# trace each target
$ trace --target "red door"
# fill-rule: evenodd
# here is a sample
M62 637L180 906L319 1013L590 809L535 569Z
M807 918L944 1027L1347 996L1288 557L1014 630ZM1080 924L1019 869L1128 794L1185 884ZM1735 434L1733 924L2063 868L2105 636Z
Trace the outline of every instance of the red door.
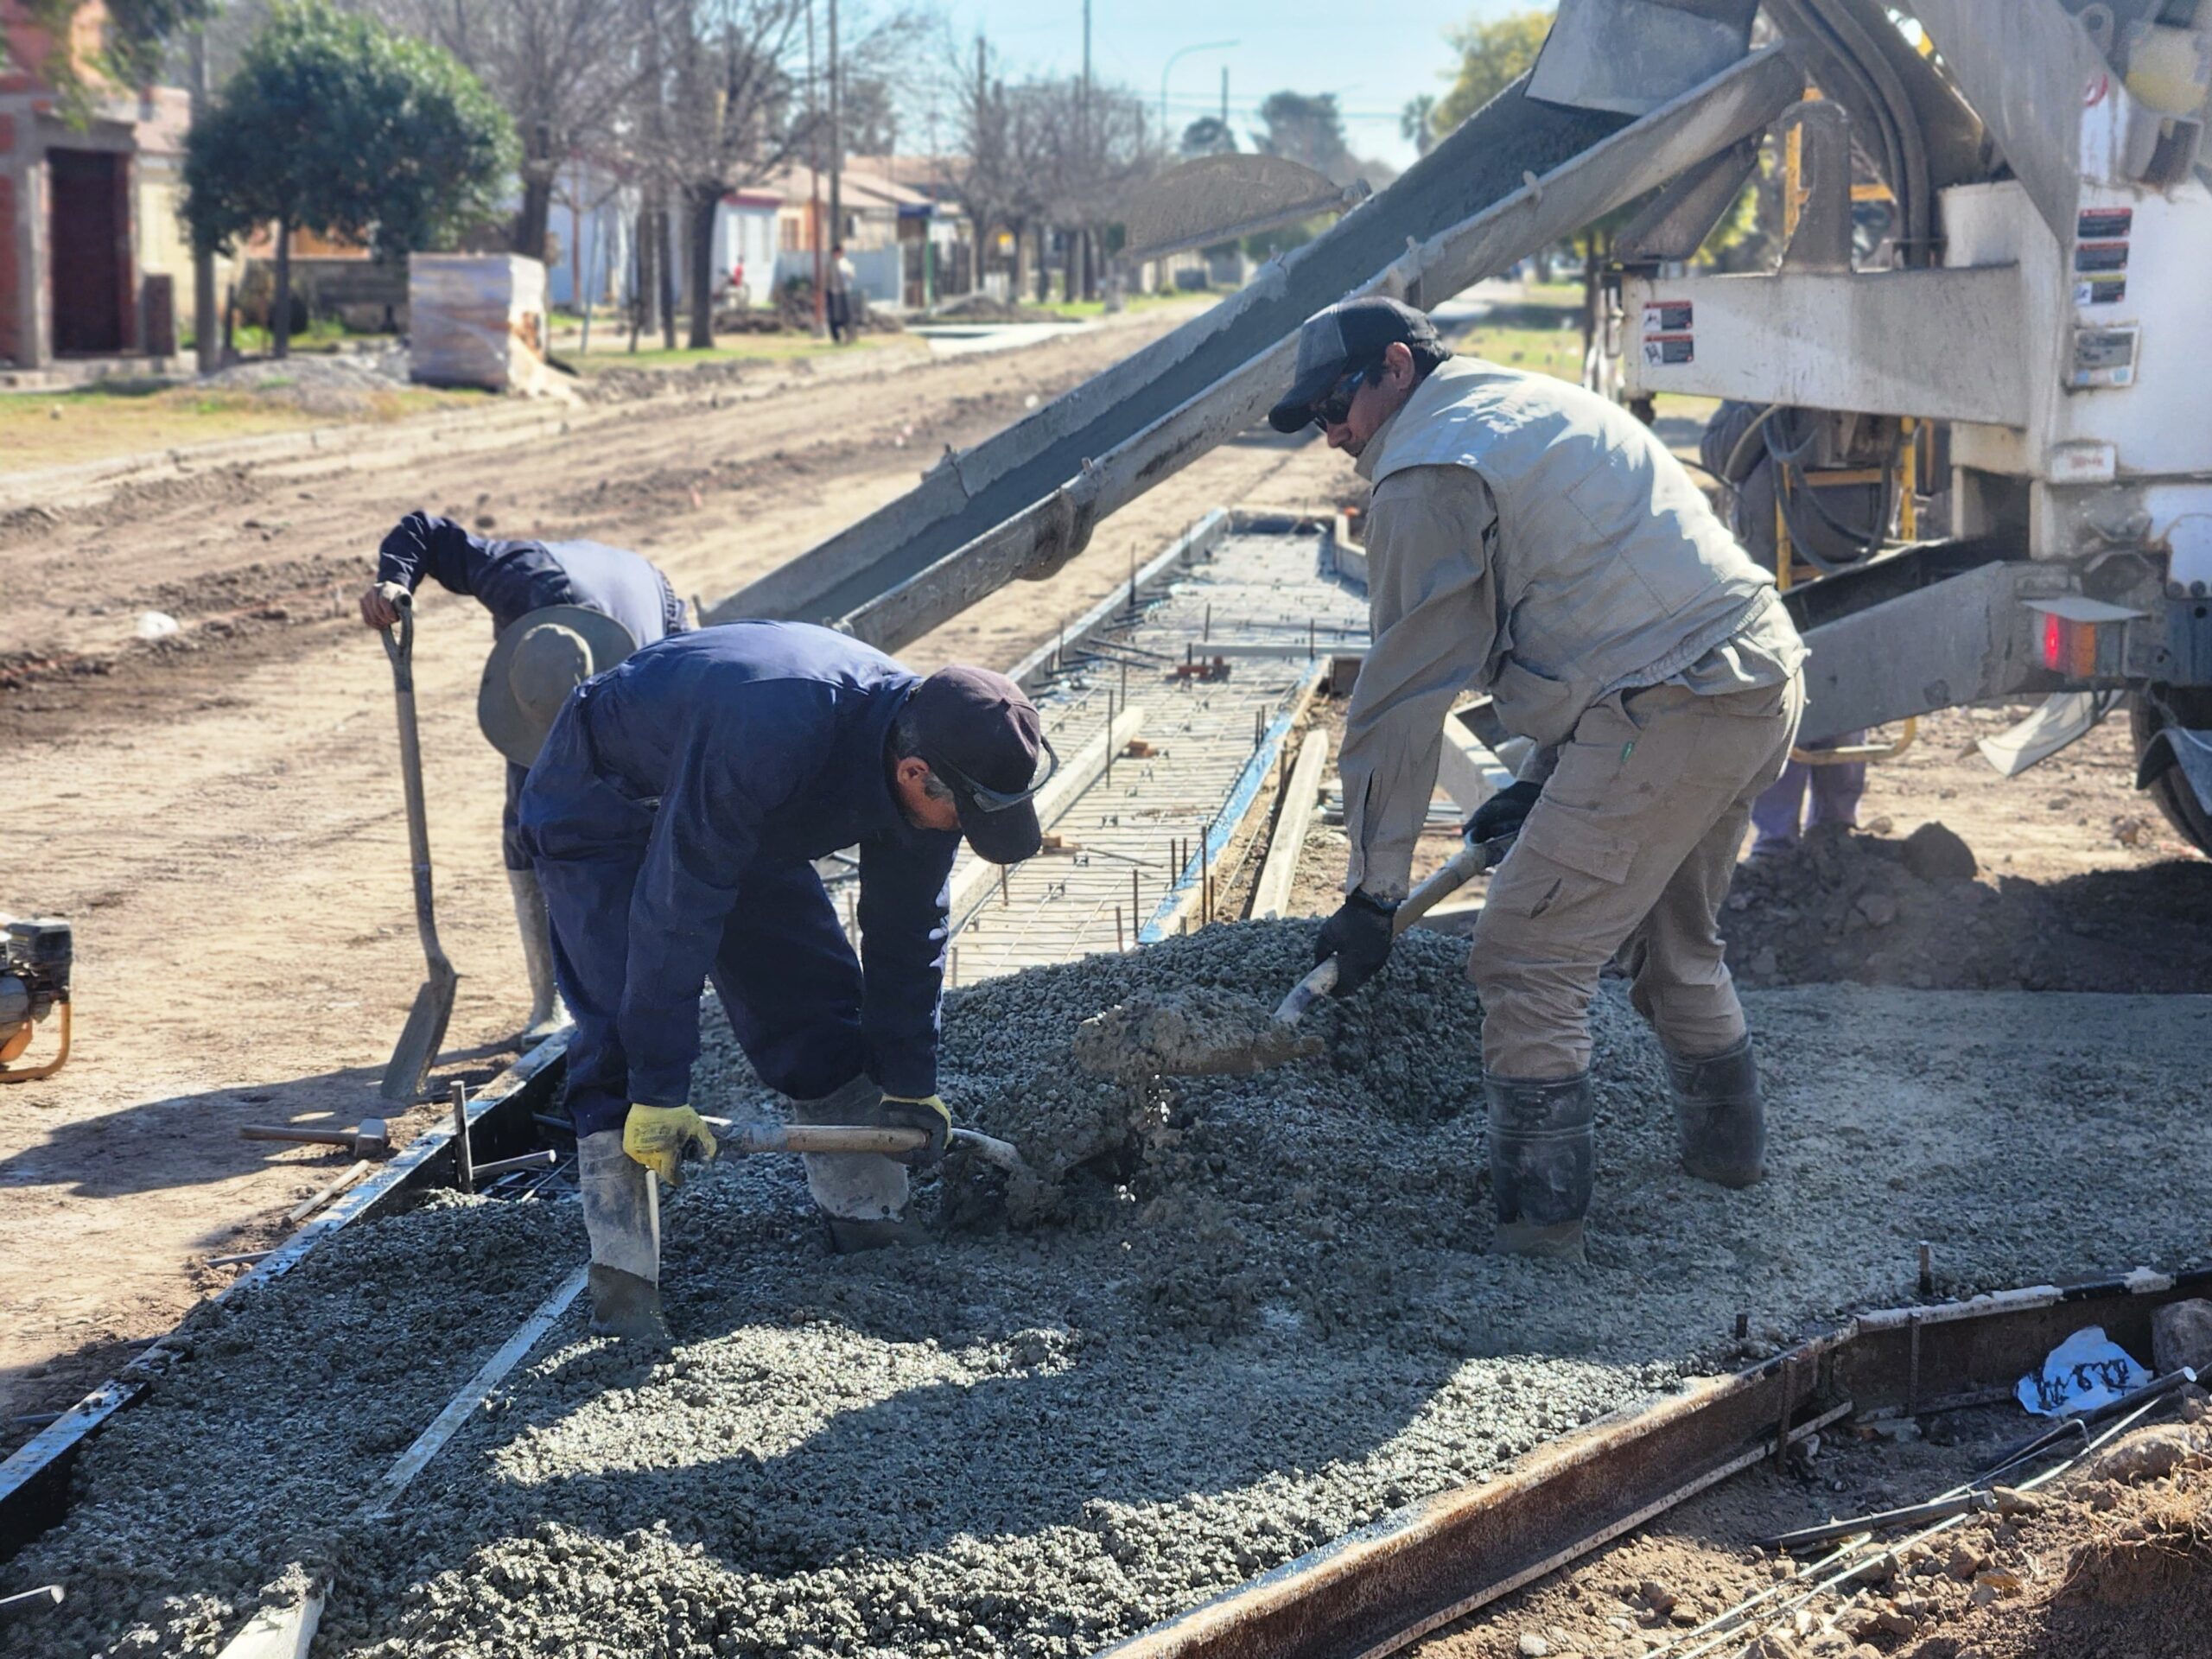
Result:
M130 249L126 212L127 156L111 153L55 149L48 152L50 219L49 259L54 352L57 354L117 353L124 348L123 321Z

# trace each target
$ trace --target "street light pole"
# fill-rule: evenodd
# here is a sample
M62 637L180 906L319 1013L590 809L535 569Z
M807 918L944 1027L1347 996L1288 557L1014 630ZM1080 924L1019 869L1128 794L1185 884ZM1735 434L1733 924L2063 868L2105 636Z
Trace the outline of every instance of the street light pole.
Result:
M1169 79L1173 66L1183 57L1196 52L1231 49L1242 45L1237 39L1193 44L1179 49L1169 56L1162 70L1160 99L1160 111L1163 145L1166 144L1169 130L1167 106Z

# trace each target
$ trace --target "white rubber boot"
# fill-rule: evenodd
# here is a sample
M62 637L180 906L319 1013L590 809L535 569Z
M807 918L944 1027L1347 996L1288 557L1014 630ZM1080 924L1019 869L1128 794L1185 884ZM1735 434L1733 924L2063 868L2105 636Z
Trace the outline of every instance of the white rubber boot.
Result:
M908 1167L899 1160L877 1154L807 1154L803 1160L810 1192L824 1217L834 1249L842 1255L903 1243L912 1236L905 1217L909 1198ZM863 1075L824 1098L791 1102L791 1120L795 1123L864 1124L874 1122L881 1097L881 1090Z
M546 904L534 870L509 870L507 874L532 996L529 1021L520 1038L525 1046L537 1043L567 1023L568 1015L560 1001L554 972L550 923Z
M581 1137L578 1145L579 1180L590 1249L588 1286L592 1305L592 1332L657 1346L668 1345L658 1289L658 1250L646 1184L656 1178L623 1150L621 1131L607 1130Z

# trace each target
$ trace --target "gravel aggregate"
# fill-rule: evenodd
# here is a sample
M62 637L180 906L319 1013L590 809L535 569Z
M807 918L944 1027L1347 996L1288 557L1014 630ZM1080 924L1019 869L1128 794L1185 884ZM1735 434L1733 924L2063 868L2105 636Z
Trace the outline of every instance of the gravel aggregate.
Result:
M1942 1294L2204 1257L2206 999L1906 993L1846 986L1761 993L1749 1001L1774 1096L1774 1172L1758 1189L1727 1194L1679 1173L1658 1049L1611 985L1596 1004L1599 1147L1588 1269L1491 1256L1475 1007L1459 944L1416 931L1372 988L1306 1016L1321 1049L1251 1077L1097 1076L1071 1058L1076 1029L1103 1008L1268 1005L1306 965L1310 923L1231 927L971 988L950 999L942 1086L960 1119L1017 1142L1052 1185L1050 1202L1010 1213L1001 1173L957 1154L919 1192L931 1243L860 1257L829 1255L793 1160L724 1160L664 1206L672 1355L655 1362L588 1337L572 1312L417 1481L392 1521L358 1517L374 1478L582 1253L575 1206L445 1200L341 1234L282 1281L187 1322L188 1356L83 1453L72 1517L0 1573L0 1588L61 1580L73 1592L60 1616L0 1632L0 1653L212 1654L257 1602L305 1570L333 1576L318 1656L1071 1656L1089 1653L1419 1497L1487 1475L1545 1439L1789 1342L1812 1320L1911 1300L1916 1240L1933 1239ZM704 1109L751 1116L769 1104L714 1016L694 1096Z

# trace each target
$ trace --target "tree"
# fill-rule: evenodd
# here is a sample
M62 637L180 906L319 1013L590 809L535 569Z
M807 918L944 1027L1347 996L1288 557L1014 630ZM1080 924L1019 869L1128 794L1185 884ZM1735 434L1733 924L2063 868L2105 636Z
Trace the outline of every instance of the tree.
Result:
M65 121L80 128L92 115L99 93L127 92L156 80L169 41L200 25L210 14L210 0L106 0L95 50L81 60L78 52L79 19L93 0L22 0L23 10L53 45L41 69L41 77L59 96ZM5 39L0 36L0 68L10 67Z
M1360 175L1360 164L1349 148L1334 94L1307 95L1287 90L1270 94L1260 105L1259 113L1266 130L1255 141L1258 149L1300 162L1339 184L1350 184Z
M622 107L642 71L635 44L639 10L631 0L344 0L349 8L443 47L477 76L511 115L521 143L520 198L510 245L530 257L544 258L556 173L565 159L582 149L601 148L612 142Z
M1402 136L1414 144L1417 156L1426 156L1437 138L1433 121L1437 100L1432 94L1422 93L1409 99L1401 111L1400 124Z
M840 90L843 154L878 158L896 154L899 128L899 116L891 82L882 76L846 74Z
M1459 59L1455 81L1432 113L1432 129L1438 134L1450 131L1530 70L1548 32L1552 16L1548 10L1525 11L1485 22L1472 22L1446 36Z
M1179 144L1180 155L1186 159L1211 156L1238 153L1239 146L1233 129L1217 116L1205 116L1192 121L1184 130Z
M474 78L449 54L433 46L308 0L277 8L187 143L185 216L199 250L226 252L239 237L273 220L277 226L274 350L280 358L289 352L290 237L302 228L370 239L381 258L429 245L492 213L516 156L512 125Z

